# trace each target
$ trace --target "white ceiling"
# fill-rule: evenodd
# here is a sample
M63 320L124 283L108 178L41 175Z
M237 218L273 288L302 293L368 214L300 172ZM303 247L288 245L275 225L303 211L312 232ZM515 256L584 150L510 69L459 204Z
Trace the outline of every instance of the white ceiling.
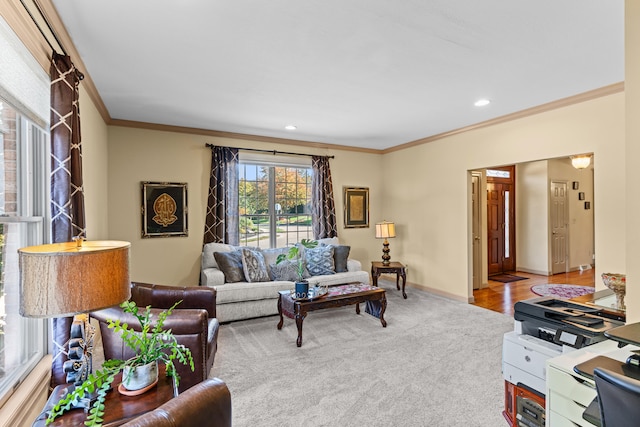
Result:
M385 149L624 81L624 0L402 0L52 0L59 13L112 118L376 149ZM481 108L472 105L479 97L492 99L491 105ZM286 124L297 125L295 132L283 129Z

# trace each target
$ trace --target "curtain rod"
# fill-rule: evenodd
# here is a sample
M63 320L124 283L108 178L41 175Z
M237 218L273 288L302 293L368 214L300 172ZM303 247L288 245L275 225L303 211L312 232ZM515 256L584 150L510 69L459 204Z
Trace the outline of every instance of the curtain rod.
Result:
M58 38L56 33L52 27L49 21L44 14L37 0L33 0L33 4L44 21L54 39L58 45L64 56L69 56L65 50L63 45ZM20 0L20 2L27 13L45 40L52 50L52 51L57 52L57 49L53 45L33 15L31 11L27 6L24 1L25 0ZM84 80L84 74L78 70L77 72L79 80Z
M308 154L291 152L287 152L274 150L259 149L249 148L237 148L240 150L252 151L257 152L269 153L274 155L279 154L294 155L301 156L305 156L312 157L316 155ZM206 142L206 146L211 148L216 146L214 145ZM332 159L336 156L324 156L331 159Z

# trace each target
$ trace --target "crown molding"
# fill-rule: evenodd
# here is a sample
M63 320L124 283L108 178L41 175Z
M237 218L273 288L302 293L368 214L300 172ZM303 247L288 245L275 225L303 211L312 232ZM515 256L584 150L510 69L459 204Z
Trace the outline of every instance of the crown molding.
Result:
M273 137L212 130L197 128L168 125L117 119L112 119L108 124L111 126L116 126L170 132L199 135L223 138L254 141L303 147L321 149L349 151L376 154L382 154L381 150L332 144Z
M622 92L624 92L624 82L620 82L614 84L544 104L502 116L489 120L450 131L395 146L381 151L382 154L385 154L413 147L442 139L451 136L520 119L557 109L566 107L599 98Z

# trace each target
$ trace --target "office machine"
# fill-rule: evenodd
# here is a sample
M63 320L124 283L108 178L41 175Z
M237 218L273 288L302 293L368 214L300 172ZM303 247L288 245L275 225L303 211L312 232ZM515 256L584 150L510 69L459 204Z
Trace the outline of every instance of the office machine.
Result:
M606 339L605 332L611 329L624 325L624 320L602 309L587 305L550 297L541 297L517 302L514 307L514 320L521 322L522 329L521 333L539 338L560 345L564 345L576 348L587 346Z
M502 370L505 381L505 409L503 413L511 425L533 427L544 426L544 415L546 384L546 360L607 339L605 331L624 325L624 320L610 311L588 305L551 297L540 297L517 302L514 307L515 330L504 334L503 345Z

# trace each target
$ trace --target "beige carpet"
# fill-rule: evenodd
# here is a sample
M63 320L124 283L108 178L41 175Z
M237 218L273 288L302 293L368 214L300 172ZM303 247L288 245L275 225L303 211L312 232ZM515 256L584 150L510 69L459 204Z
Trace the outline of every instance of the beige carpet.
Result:
M277 316L234 322L221 326L217 354L212 374L226 381L232 393L234 427L287 426L474 426L499 427L507 424L502 416L504 388L501 370L502 334L513 329L513 321L511 317L409 288L407 301L395 287L395 283L381 280L381 284L387 291L387 328L382 328L379 320L365 313L356 316L354 306L312 312L305 318L302 348L295 345L297 333L295 322L287 317L282 331L276 330Z

